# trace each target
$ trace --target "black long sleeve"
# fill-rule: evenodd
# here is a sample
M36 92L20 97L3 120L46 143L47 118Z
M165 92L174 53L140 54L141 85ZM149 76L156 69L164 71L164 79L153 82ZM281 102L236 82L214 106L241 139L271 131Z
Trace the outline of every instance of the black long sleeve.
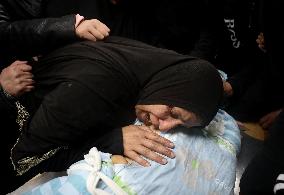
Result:
M101 151L106 152L113 154L117 154L122 155L124 154L123 144L123 140L122 129L120 128L116 128L106 134L103 135L97 142L97 146Z
M7 98L2 89L0 85L0 109L1 115L0 113L1 118L0 116L1 120L3 117L1 116L4 116L10 118L16 118L16 110L17 112L14 100L10 99Z
M257 75L254 70L253 67L249 66L244 68L239 72L230 77L229 77L227 81L229 82L232 87L234 92L234 96L238 97L242 95L246 90L250 84L254 81L255 81Z
M26 8L21 6L11 7L14 5L9 5L4 3L0 3L0 42L1 46L0 51L0 57L4 59L11 56L17 58L25 57L29 56L30 57L42 54L45 52L55 48L73 41L77 39L75 32L75 15L69 15L57 18L44 18L38 13L39 5L36 5L28 10L20 10Z
M41 19L25 20L10 22L3 22L0 17L0 41L1 47L0 51L6 53L12 53L15 55L22 55L26 54L31 55L38 55L43 53L53 48L60 46L60 44L67 43L71 40L76 40L75 30L74 29L75 19L74 15L70 15L59 18L51 18Z

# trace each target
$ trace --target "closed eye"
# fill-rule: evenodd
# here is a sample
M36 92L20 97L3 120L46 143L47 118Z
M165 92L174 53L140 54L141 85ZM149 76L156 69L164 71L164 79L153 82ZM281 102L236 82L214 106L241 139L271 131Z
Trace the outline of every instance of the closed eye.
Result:
M180 114L177 113L172 110L170 114L172 118L176 119L180 119L181 118Z

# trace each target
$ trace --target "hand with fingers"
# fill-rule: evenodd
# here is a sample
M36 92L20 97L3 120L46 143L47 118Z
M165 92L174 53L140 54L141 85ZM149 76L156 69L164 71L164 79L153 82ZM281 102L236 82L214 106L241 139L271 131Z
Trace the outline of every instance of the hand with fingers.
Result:
M256 40L257 43L259 48L264 52L266 52L265 43L264 34L261 32L258 36Z
M166 164L167 160L160 155L164 155L170 158L175 158L175 155L171 149L174 148L174 144L170 141L154 132L149 127L143 126L130 125L122 128L123 139L124 155L132 160L136 161L139 164L143 166L150 166L150 163L145 159L149 159L161 164Z
M34 89L34 85L33 74L31 73L32 69L32 66L28 65L26 61L15 61L9 66L3 69L0 75L0 84L4 91L10 95L14 97L18 97L25 93L30 91Z
M95 41L101 40L109 36L110 29L103 23L96 19L91 19L89 20L82 20L77 26L75 30L76 34L79 38L88 40Z

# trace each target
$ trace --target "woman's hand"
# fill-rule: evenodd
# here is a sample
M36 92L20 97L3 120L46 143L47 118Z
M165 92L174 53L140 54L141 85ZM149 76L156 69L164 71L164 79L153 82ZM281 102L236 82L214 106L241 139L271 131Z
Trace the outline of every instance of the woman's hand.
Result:
M18 97L24 93L27 92L31 91L34 87L34 83L33 76L31 72L32 68L30 65L28 65L26 61L15 61L9 66L3 69L0 76L0 83L5 92L14 97Z
M78 25L75 30L76 34L79 38L94 41L101 40L109 36L110 29L103 23L96 19L93 19L89 20L82 20Z
M175 155L170 148L174 148L174 144L170 141L166 139L154 132L148 127L144 126L128 125L130 126L123 127L122 130L123 137L124 155L132 160L136 161L138 163L143 166L150 166L150 164L145 158L149 159L161 164L166 164L167 160L158 154L167 156L174 159Z

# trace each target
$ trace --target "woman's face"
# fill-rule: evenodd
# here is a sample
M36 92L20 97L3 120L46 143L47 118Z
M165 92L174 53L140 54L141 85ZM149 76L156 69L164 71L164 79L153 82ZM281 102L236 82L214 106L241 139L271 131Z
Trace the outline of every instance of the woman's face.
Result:
M161 131L167 131L179 125L190 127L200 125L200 121L199 120L195 114L182 108L176 107L172 107L165 105L136 105L136 117L146 125L149 126L153 125L154 128Z

